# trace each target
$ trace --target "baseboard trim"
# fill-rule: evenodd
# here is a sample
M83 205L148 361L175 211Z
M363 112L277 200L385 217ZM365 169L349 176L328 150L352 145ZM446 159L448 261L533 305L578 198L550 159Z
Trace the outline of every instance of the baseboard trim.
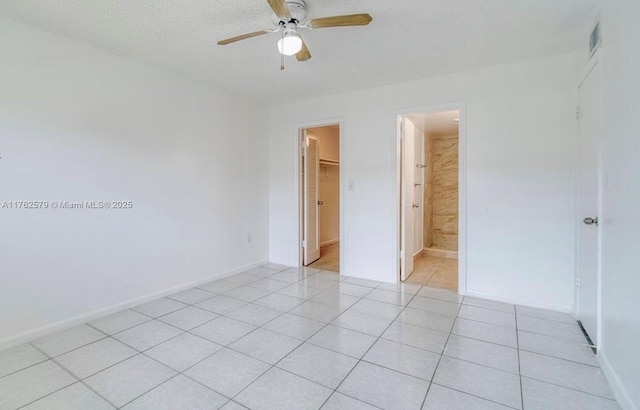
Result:
M29 342L54 333L115 313L121 310L127 309L165 296L185 290L250 269L269 263L269 260L249 264L229 270L215 274L206 278L193 281L170 288L133 299L113 305L71 318L62 320L2 339L0 339L0 351L20 344Z
M333 239L325 241L320 243L320 247L322 247L327 246L332 244L337 243L340 241L340 238L335 238L337 239Z
M465 293L466 296L476 297L495 301L519 305L536 308L544 309L566 313L570 313L573 314L573 306L567 305L549 303L515 298L478 291L467 289Z
M614 369L603 351L599 349L597 356L597 358L613 392L618 404L625 410L639 410L638 406L634 404L629 393L625 388L617 373Z

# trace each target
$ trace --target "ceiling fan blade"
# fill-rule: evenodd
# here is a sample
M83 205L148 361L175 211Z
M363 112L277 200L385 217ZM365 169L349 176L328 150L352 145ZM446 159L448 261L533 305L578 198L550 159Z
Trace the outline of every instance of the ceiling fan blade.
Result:
M280 18L286 18L291 19L292 17L290 10L285 0L267 0L270 6L276 15Z
M311 57L311 55L304 40L303 40L301 49L296 55L296 59L301 62L308 61Z
M368 14L364 13L365 14L358 14L337 16L320 18L312 19L310 22L312 28L325 28L332 27L353 26L357 26L368 25L372 21L372 17Z
M262 35L269 33L267 32L269 31L261 30L263 31L258 31L241 35L226 39L218 41L217 44L220 45L225 45L239 41Z

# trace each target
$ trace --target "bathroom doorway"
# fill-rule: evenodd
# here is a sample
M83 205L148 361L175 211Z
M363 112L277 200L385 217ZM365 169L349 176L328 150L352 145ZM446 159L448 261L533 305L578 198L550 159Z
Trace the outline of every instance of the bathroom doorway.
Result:
M302 246L301 253L302 265L312 268L339 273L340 269L340 201L341 190L340 185L340 124L335 124L301 129L301 182Z
M410 114L399 117L400 139L400 213L400 279L408 283L413 283L457 291L459 287L459 265L458 260L460 236L460 199L459 191L460 171L460 109L450 109L444 111Z

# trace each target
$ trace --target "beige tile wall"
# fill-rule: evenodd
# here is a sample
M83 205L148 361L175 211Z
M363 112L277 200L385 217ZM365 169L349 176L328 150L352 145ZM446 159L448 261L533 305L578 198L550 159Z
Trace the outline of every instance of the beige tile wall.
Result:
M451 136L428 136L426 146L428 160L425 178L425 221L429 220L429 223L425 222L425 247L429 247L448 250L457 251L458 231L458 135Z

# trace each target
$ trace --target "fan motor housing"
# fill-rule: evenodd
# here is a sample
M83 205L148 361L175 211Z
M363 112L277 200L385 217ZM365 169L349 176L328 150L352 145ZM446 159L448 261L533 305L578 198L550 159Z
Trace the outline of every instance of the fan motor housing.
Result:
M292 20L296 20L296 21L301 23L306 21L306 4L304 0L286 0L289 9L292 16ZM279 25L282 23L286 24L290 21L286 19L282 19L274 14L272 16L272 20L274 24Z

